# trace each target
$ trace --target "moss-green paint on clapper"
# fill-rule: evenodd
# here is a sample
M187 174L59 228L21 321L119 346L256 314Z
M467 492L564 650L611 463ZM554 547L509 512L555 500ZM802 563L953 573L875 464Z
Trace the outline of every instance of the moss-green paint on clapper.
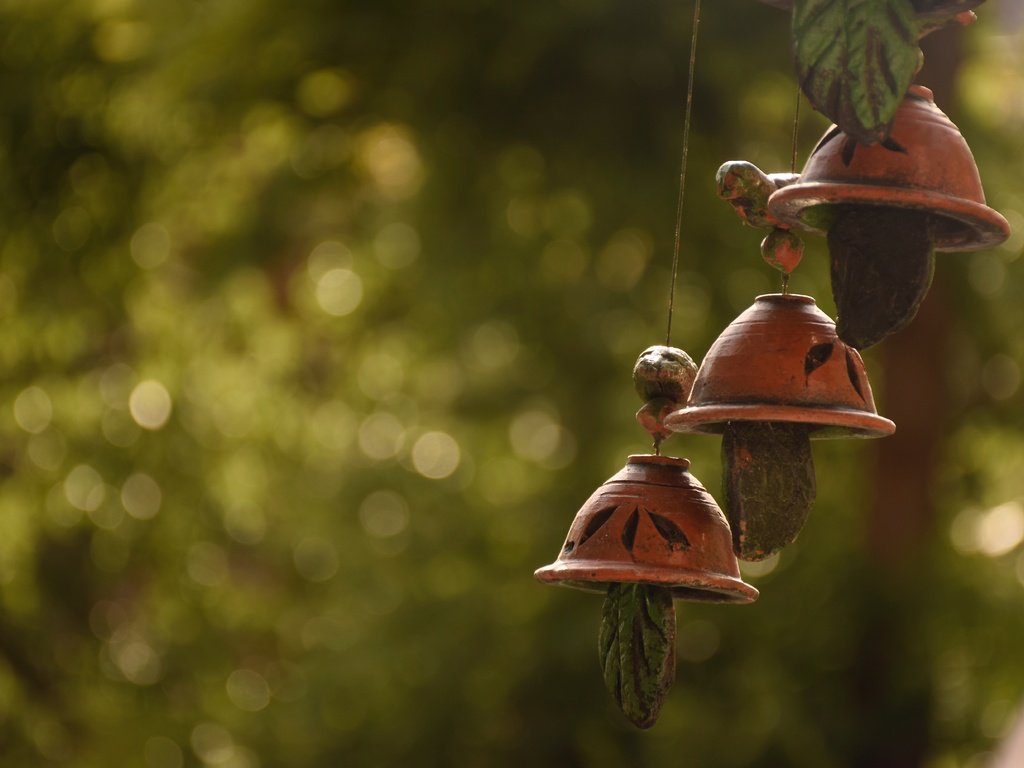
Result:
M816 483L808 429L808 425L768 422L732 422L724 430L722 447L724 506L732 531L735 553L744 560L764 559L794 541L805 523L813 504L816 492Z
M610 585L605 601L599 637L599 651L605 684L626 717L639 728L649 728L656 722L666 695L675 678L675 643L676 627L674 607L671 592L665 588L639 583Z

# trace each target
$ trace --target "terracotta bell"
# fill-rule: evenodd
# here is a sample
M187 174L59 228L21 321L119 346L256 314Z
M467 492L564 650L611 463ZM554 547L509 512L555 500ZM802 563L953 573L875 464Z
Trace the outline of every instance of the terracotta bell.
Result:
M603 593L614 583L645 583L670 589L674 599L721 603L749 603L758 597L758 591L742 581L733 551L730 528L718 504L690 472L688 460L655 455L631 455L625 467L600 486L577 513L557 561L536 571L537 580Z
M1007 239L1011 230L1005 218L987 205L977 166L968 144L954 123L935 105L931 90L913 84L897 110L888 141L870 146L859 144L832 125L809 156L797 182L773 192L768 203L768 213L787 224L824 233L830 227L830 206L847 204L888 206L919 210L932 214L934 246L939 251L969 251L997 245Z
M666 426L674 431L720 434L729 422L744 421L798 423L809 425L811 437L876 437L894 433L895 423L877 414L871 389L860 354L838 338L835 323L817 307L812 297L794 294L762 295L724 330L708 351L698 371L687 405L666 417Z

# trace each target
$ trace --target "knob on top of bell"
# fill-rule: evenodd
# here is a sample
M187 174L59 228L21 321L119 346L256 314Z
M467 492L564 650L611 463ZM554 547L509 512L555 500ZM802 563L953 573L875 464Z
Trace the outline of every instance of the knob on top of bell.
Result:
M1009 225L1005 218L986 204L980 176L969 146L955 124L935 105L930 89L914 84L908 92L895 115L889 141L869 146L857 143L832 125L808 158L798 182L780 189L769 198L768 211L776 218L791 225L819 231L828 230L830 205L872 205L901 207L933 213L933 242L938 251L968 251L997 245L1009 237Z
M666 426L673 431L720 434L729 422L744 421L802 423L810 427L810 437L873 437L891 434L896 430L893 422L877 414L871 389L860 354L838 338L835 323L817 307L812 297L793 294L761 295L722 332L702 361L687 406L666 417Z
M537 580L603 593L611 583L638 582L669 588L675 599L722 603L748 603L758 596L757 590L742 581L733 549L729 525L714 499L688 471L688 460L654 455L629 456L627 465L598 488L577 513L557 561L536 571Z

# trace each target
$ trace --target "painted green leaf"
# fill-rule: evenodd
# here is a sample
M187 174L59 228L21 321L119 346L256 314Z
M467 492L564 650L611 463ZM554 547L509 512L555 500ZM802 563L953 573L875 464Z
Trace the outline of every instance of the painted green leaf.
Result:
M733 535L734 550L738 557L751 561L764 559L795 540L808 517L816 495L816 481L807 425L763 422L733 422L724 431L722 444L724 507ZM815 353L820 358L825 350L812 347L811 358ZM828 345L828 356L832 354L832 345Z
M644 584L612 584L605 600L599 638L599 650L605 684L627 718L640 728L649 728L657 721L663 701L675 677L675 613L671 593L668 589Z
M919 64L918 29L911 0L795 0L793 8L793 27L797 75L803 91L814 107L830 118L847 134L866 144L873 144L886 138L895 112L908 87Z

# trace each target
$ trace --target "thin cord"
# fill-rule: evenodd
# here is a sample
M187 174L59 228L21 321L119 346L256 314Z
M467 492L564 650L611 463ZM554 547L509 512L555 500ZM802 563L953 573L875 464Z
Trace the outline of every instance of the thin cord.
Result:
M791 173L796 174L796 168L798 148L798 134L801 98L801 92L798 85L796 92L796 99L795 103L791 145ZM788 295L789 291L789 273L783 272L781 282L781 287L783 295Z
M689 69L681 155L679 188L675 226L674 246L668 308L668 315L666 337L666 346L670 346L675 293L678 271L684 194L694 85L694 75L700 13L700 0L694 0L694 13L689 64Z
M796 93L796 100L794 112L794 117L792 133L791 152L791 173L796 173L796 167L798 147L798 132L800 111L801 99L801 92L798 85Z

